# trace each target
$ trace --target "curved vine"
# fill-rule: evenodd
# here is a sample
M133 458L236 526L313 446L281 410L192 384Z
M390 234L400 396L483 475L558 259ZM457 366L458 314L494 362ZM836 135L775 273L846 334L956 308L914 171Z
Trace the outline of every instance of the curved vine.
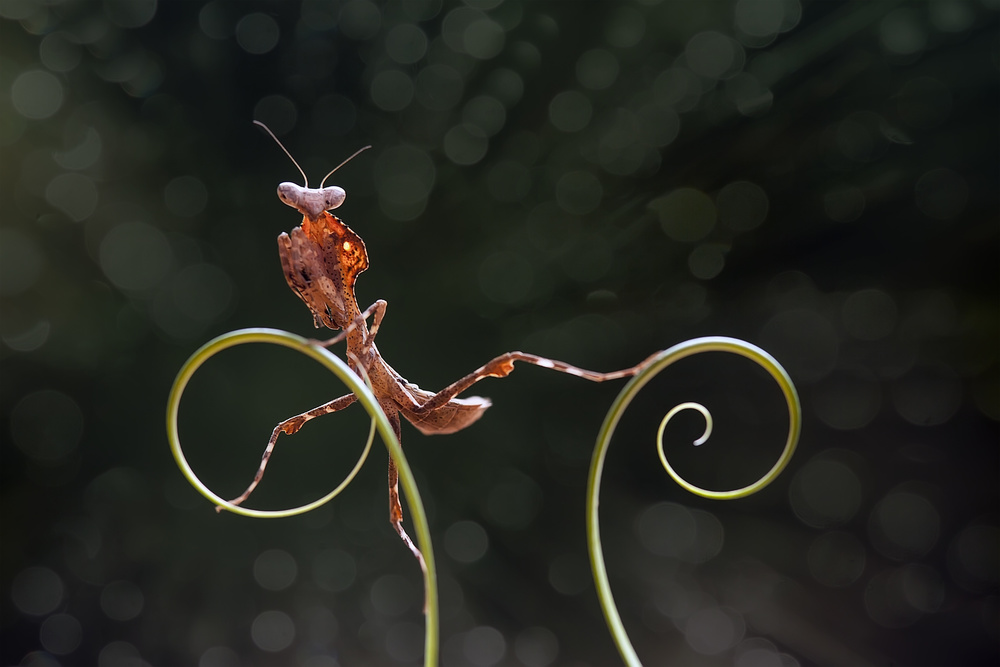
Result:
M773 467L755 482L739 489L724 491L713 491L699 487L682 478L669 463L663 450L663 434L667 423L679 412L690 409L697 410L705 417L706 424L705 433L693 443L700 446L709 438L712 428L711 413L703 406L696 403L683 403L671 409L661 421L657 436L657 450L663 466L674 481L693 494L712 499L737 499L756 493L774 481L787 465L797 445L801 428L801 407L795 387L784 368L767 352L747 342L727 337L704 337L683 342L660 353L623 388L608 413L600 430L591 463L587 489L587 536L593 576L604 615L612 636L625 663L630 666L641 665L619 615L609 583L601 543L598 510L601 479L608 447L621 416L637 393L654 377L668 366L683 358L706 352L728 352L750 359L766 370L778 384L786 400L789 414L789 430L784 449Z
M437 664L439 636L439 616L435 563L428 522L412 472L389 422L367 384L340 359L325 349L300 336L274 329L243 329L220 336L208 342L193 354L179 371L169 394L167 410L167 432L174 457L186 478L202 495L221 509L256 518L279 518L304 513L317 508L338 495L352 480L366 460L377 429L397 464L401 484L412 514L418 544L425 562L425 665ZM186 458L180 443L177 421L181 399L190 379L205 361L225 349L247 343L269 343L291 348L319 362L338 377L358 398L372 419L367 443L354 468L334 490L317 500L298 507L274 511L256 510L232 504L216 494L197 477ZM608 626L623 658L628 665L640 665L617 610L608 580L600 539L598 512L600 485L607 450L618 422L633 398L650 380L669 365L691 355L713 351L733 353L750 359L765 369L777 382L785 397L789 412L789 430L785 446L778 460L767 473L754 483L735 490L713 491L696 486L681 477L669 463L663 449L663 435L668 422L682 410L697 410L705 419L705 432L693 444L700 445L707 441L712 432L712 416L703 405L689 402L676 405L662 418L657 434L657 451L664 468L680 486L699 496L718 499L734 499L751 495L771 483L788 464L798 441L801 425L801 409L795 388L787 373L773 357L754 345L733 338L709 337L685 341L658 354L623 388L606 417L598 437L588 478L587 505L588 546L595 583Z
M439 610L434 556L428 521L413 474L389 422L368 386L339 358L324 348L313 344L305 338L281 330L255 328L234 331L215 338L198 349L181 368L171 388L167 408L167 433L173 455L184 476L205 497L218 507L239 514L256 518L279 518L304 513L323 505L337 495L352 481L368 455L377 429L397 465L401 484L411 513L418 545L423 555L425 592L425 665L437 665L439 634ZM203 363L222 350L246 343L265 343L288 347L317 361L336 375L357 397L372 418L367 444L358 461L343 482L324 497L296 508L275 511L255 510L232 504L216 494L199 479L187 461L180 443L177 420L181 398L190 379Z

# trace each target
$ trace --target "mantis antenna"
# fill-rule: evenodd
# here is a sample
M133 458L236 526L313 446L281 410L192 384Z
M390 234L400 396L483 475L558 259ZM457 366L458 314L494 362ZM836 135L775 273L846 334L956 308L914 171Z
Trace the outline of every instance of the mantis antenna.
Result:
M367 145L357 150L357 151L328 173L321 182L320 187L322 189L326 179L343 166L355 157L364 151L371 148L371 145Z
M262 122L254 120L253 123L263 128L274 140L290 159L303 176L304 180L304 187L308 189L308 179L304 171L291 154L284 146L271 130Z
M304 180L304 187L308 189L308 179L304 171L291 154L284 146L271 130L262 122L254 120L253 123L263 128L287 155L303 176ZM325 176L320 185L321 190L325 182L332 174L362 152L372 147L370 144L361 148L334 168Z

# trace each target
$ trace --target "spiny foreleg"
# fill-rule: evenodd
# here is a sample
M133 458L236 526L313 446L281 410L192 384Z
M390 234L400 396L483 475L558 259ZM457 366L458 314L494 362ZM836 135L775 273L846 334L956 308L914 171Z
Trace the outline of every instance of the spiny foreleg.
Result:
M374 314L373 323L371 329L366 332L365 343L365 348L370 348L373 343L386 310L387 301L379 299L352 321L350 325L334 337L324 341L313 341L318 345L322 347L329 347L338 343L345 339L351 332L360 327L364 328L367 319Z

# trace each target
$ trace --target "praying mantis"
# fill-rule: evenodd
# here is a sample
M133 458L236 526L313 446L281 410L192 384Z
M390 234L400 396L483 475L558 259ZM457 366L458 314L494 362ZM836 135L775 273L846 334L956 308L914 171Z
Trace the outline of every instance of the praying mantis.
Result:
M302 224L278 236L279 256L287 283L311 311L315 327L341 331L335 337L315 343L326 348L345 340L350 368L368 382L396 437L401 441L400 414L425 435L454 433L475 423L491 405L489 398L457 396L481 380L491 377L502 378L513 372L515 362L523 362L597 382L626 378L637 374L655 355L630 368L604 373L586 370L558 361L517 351L502 354L436 393L424 390L404 378L383 359L374 341L385 315L388 302L380 299L361 312L354 291L355 280L369 265L365 244L358 234L329 212L343 204L347 193L338 186L323 186L330 176L368 146L361 149L328 173L318 188L309 188L307 175L268 127L259 121L253 121L268 133L296 166L304 179L303 187L287 181L277 187L279 200L303 214ZM258 485L280 435L292 435L313 419L345 409L359 399L352 392L282 421L274 428L252 482L242 494L230 502L236 506L244 502ZM404 529L396 465L391 455L388 463L389 516L392 527L424 568L423 556Z

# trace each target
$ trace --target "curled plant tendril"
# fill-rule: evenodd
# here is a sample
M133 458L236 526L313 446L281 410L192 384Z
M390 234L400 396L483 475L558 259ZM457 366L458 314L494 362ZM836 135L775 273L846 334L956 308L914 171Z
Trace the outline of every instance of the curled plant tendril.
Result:
M437 665L439 630L439 609L436 580L436 569L428 521L413 474L389 422L370 389L341 359L306 339L284 331L257 328L234 331L211 340L194 353L179 371L169 394L167 409L167 433L173 455L184 476L203 496L222 509L254 518L280 518L304 513L319 507L338 495L353 479L367 458L377 429L396 463L400 480L412 517L418 544L424 559L425 607L425 665ZM340 378L355 395L373 419L366 446L355 466L340 485L325 496L311 503L290 509L273 511L255 510L230 503L213 492L196 475L186 459L180 443L177 420L181 398L190 379L203 363L223 349L247 343L267 343L288 347L316 360Z
M176 430L176 417L181 397L189 380L202 364L217 353L229 347L250 342L259 342L259 335L265 330L245 330L231 333L211 341L193 354L180 371L172 389L168 406L168 436L175 459L187 479L202 495L216 504L217 508L255 518L283 518L306 513L322 506L340 494L354 478L368 457L374 438L377 422L373 416L366 445L355 465L342 482L329 493L315 501L285 510L257 510L234 504L221 498L199 479L187 461L182 449Z
M439 633L439 613L435 563L428 522L412 472L389 422L367 384L340 359L324 348L294 334L270 329L244 329L226 334L210 341L192 355L179 372L169 394L167 410L167 432L173 454L186 479L205 497L222 509L257 518L279 518L307 512L324 504L340 493L352 480L367 458L377 428L396 463L401 484L412 514L418 542L425 564L425 665L437 664ZM365 450L352 470L338 487L319 500L292 509L273 511L255 510L231 504L210 490L196 475L187 461L180 444L177 421L181 397L191 377L204 362L225 348L252 342L275 344L291 348L316 360L338 376L356 396L373 420ZM620 618L609 585L601 547L598 514L600 482L609 443L620 418L634 396L658 373L679 359L707 351L731 352L750 359L765 369L775 379L785 396L789 411L789 432L784 450L772 468L753 484L732 491L714 491L701 488L687 482L669 464L663 450L663 435L667 424L678 412L691 409L699 411L705 419L705 432L693 443L697 446L707 441L712 431L712 416L702 404L687 402L675 406L662 418L657 435L658 454L665 469L677 483L694 494L708 498L729 499L744 497L762 489L777 477L787 464L797 444L801 422L801 409L795 388L784 369L766 352L748 343L733 338L711 337L684 342L657 354L623 389L604 420L594 452L588 481L587 504L588 544L596 587L609 628L625 662L630 665L640 665Z
M625 663L631 666L641 665L628 636L616 607L606 571L600 537L598 509L601 478L609 444L620 418L636 394L654 377L668 366L683 358L705 352L728 352L750 359L766 370L777 383L785 398L789 414L789 429L784 449L773 467L754 483L738 489L723 491L713 491L696 486L683 479L668 462L663 449L663 436L667 423L680 411L694 409L704 416L706 425L703 435L693 442L696 447L707 441L712 431L712 416L702 404L687 402L675 406L662 418L657 435L657 448L661 463L674 481L695 495L716 499L735 499L748 496L766 487L783 471L795 450L801 430L801 407L795 387L787 373L773 357L763 350L749 343L737 339L721 337L706 337L683 342L660 353L622 389L604 420L593 454L587 490L587 516L588 546L595 583L600 601L609 629Z

